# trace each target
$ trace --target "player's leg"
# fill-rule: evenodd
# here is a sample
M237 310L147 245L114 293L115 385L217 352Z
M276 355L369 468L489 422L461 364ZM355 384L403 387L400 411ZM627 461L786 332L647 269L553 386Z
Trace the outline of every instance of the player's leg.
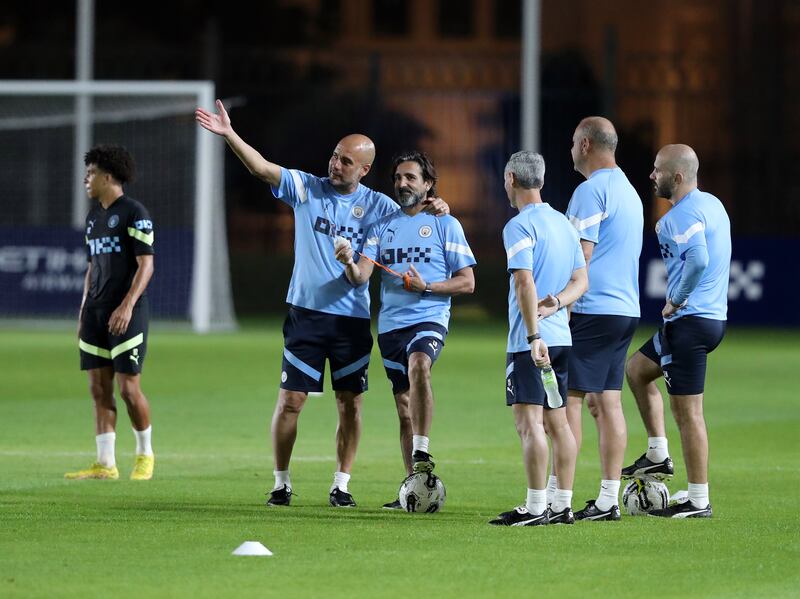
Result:
M114 372L111 366L87 370L90 394L93 400L95 419L95 429L96 435L114 433L116 429L117 409L114 394ZM113 465L113 449L111 457Z
M332 337L326 340L328 351L327 356L330 362L332 385L335 393L338 416L336 439L337 469L334 474L328 502L335 507L355 507L356 503L348 490L348 486L360 439L362 426L361 413L363 395L368 387L368 369L373 342L368 319L332 316L331 321Z
M666 437L665 428L663 402L662 396L655 382L663 374L659 364L638 350L628 360L626 366L626 379L635 399L643 423L649 437Z
M506 404L512 407L515 427L520 438L524 468L526 473L527 489L525 505L500 514L488 523L493 525L510 526L532 526L548 524L548 511L545 485L547 476L548 447L543 418L543 407L547 397L538 371L529 352L507 353L506 386Z
M674 466L669 454L664 419L663 398L655 382L663 373L660 363L662 346L661 332L658 332L628 359L625 370L628 384L635 398L639 412L648 435L648 447L645 453L632 464L622 469L622 477L629 478L646 475L665 480L671 478L674 473Z
M309 393L322 391L325 359L324 340L320 340L320 335L325 332L325 315L318 313L290 308L283 326L284 348L279 391L271 422L271 442L273 453L274 471L274 484L267 502L267 506L285 506L290 504L293 488L289 468L297 433L298 419L307 399Z
M272 446L275 471L288 471L290 461L297 435L297 426L299 415L308 397L306 392L289 390L280 388L271 423Z
M87 469L66 473L65 478L73 480L92 479L117 479L119 476L115 460L115 448L116 406L113 393L114 374L107 323L110 311L99 308L86 307L83 312L79 334L80 358L80 369L87 371L90 392L94 408L97 458L96 462Z
M121 397L125 403L136 441L136 455L134 467L130 479L135 480L148 480L152 478L154 465L151 437L150 406L141 388L141 375L147 351L148 319L147 299L142 299L136 305L125 333L118 336L111 336L112 347L111 351L117 383Z
M572 501L574 478L577 455L577 450L574 437L567 418L566 409L544 410L544 420L548 434L552 441L554 460L558 460L553 467L559 472L557 486L553 492L552 500L548 501L550 523L574 523L574 515L572 511Z
M150 480L153 474L154 464L154 456L152 448L151 436L152 430L150 418L150 408L148 400L142 391L140 383L141 375L135 374L117 373L116 377L121 396L126 405L136 441L136 455L134 467L131 476L131 480Z
M431 384L431 371L442 350L447 332L445 328L433 323L422 323L406 330L405 350L407 357L410 392L409 405L413 433L412 442L412 467L415 472L431 472L435 466L429 447L429 441L434 409L434 399Z
M350 391L337 390L335 394L339 418L336 433L337 472L350 474L355 459L361 432L361 409L363 394Z
M569 390L567 395L566 412L566 417L575 441L577 450L579 453L582 443L582 411L585 394L583 392L575 390Z
M671 505L664 509L651 512L651 515L674 518L705 518L713 516L709 498L708 473L708 437L703 412L703 393L688 395L670 395L670 404L673 415L678 426L681 438L684 462L686 467L688 484L688 500Z
M410 340L408 333L404 328L379 334L378 343L386 374L391 384L399 421L399 435L401 454L407 475L412 474L413 430L410 413L410 383L408 377L408 357L405 349ZM383 505L388 508L400 508L399 499Z
M413 352L409 357L410 407L411 424L414 435L429 437L433 416L434 402L431 384L431 370L432 362L429 356L421 352Z
M412 439L413 435L413 430L410 412L410 389L406 391L394 394L395 401L399 422L399 433L401 453L407 476L413 472L411 458L413 451Z
M670 406L680 433L683 450L683 455L687 472L687 479L690 484L708 484L708 439L703 410L703 393L694 395L670 395Z
M709 497L708 474L708 438L703 411L704 387L708 353L714 350L721 341L725 331L725 322L689 316L670 322L666 333L670 359L664 360L663 369L672 411L680 432L688 482L688 501L677 503L652 513L657 516L680 518L712 517L712 512Z
M597 425L599 452L602 477L598 496L594 503L600 511L607 511L619 505L619 496L621 472L627 440L627 431L621 403L621 390L607 390L600 393L593 393L587 394L587 405Z
M88 370L89 389L94 405L97 459L95 463L85 470L65 473L65 478L72 480L95 479L117 479L119 475L115 459L115 448L116 406L113 394L113 369L110 365L99 368L93 368Z

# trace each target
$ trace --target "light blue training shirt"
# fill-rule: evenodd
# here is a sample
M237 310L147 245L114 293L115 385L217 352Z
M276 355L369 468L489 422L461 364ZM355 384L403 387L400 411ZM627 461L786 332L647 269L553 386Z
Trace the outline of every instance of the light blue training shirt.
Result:
M503 232L503 240L510 274L509 305L509 330L507 352L512 353L531 350L527 340L528 333L517 301L514 284L513 270L528 270L532 272L538 298L542 299L549 294L555 295L564 289L575 270L586 265L577 233L564 216L545 202L526 206L505 225ZM540 321L538 327L540 335L549 347L562 346L571 346L572 342L566 306L562 306L556 313Z
M413 265L425 281L431 283L447 280L457 271L477 264L473 253L467 242L461 225L457 219L449 215L436 217L423 212L410 216L399 210L378 221L370 232L364 252L366 256L402 274L409 270L409 263ZM450 296L431 294L426 297L417 292L409 292L404 289L402 279L382 270L381 275L381 308L379 313L378 330L379 334L424 322L432 322L447 328L449 323L451 300Z
M286 301L291 305L330 314L364 318L370 318L368 284L355 287L346 278L343 265L335 259L334 240L337 235L349 240L354 250L361 251L366 239L366 234L378 219L398 210L398 205L387 196L360 184L352 194L342 195L335 190L327 178L321 178L298 170L281 168L281 180L278 187L272 187L273 195L293 208L295 219L295 261Z
M686 253L693 248L700 248L700 253L707 256L707 264L697 284L688 296L688 304L666 320L672 320L691 315L718 320L727 320L727 298L732 247L730 231L730 221L722 202L711 194L695 189L678 201L655 225L661 253L667 269L667 298L674 298L684 273Z
M640 317L638 274L644 223L642 202L622 170L616 167L594 171L586 181L577 187L569 203L566 214L582 239L596 243L588 268L589 289L575 304L572 310L576 313Z

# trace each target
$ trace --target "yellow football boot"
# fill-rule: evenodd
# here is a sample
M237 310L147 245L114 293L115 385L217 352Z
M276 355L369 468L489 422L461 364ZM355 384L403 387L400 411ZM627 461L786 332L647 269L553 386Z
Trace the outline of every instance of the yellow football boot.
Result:
M115 480L119 478L119 473L116 466L106 467L99 463L94 463L87 469L74 472L65 473L64 478L70 480L84 480L88 479L109 480Z
M131 480L149 480L153 477L154 463L154 456L137 455L135 461L134 467L130 477Z

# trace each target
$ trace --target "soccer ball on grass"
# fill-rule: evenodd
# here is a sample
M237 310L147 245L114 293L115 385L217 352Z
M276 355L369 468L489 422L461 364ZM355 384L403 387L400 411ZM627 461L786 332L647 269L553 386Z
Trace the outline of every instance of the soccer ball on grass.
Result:
M426 472L412 474L403 481L398 492L400 502L403 509L409 512L415 512L432 513L440 510L445 503L446 491L443 482L436 475Z
M627 484L623 492L622 502L628 513L633 516L641 515L645 515L652 511L667 508L670 498L668 489L664 483L654 480L636 478Z

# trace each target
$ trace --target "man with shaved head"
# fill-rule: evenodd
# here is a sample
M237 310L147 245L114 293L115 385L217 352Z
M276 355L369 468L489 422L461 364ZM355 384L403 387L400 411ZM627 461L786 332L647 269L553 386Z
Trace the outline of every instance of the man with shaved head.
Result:
M397 205L387 196L363 186L360 181L369 171L375 157L375 146L369 138L361 134L348 135L338 142L329 161L327 177L322 178L297 170L284 168L267 160L236 133L221 101L217 100L215 114L198 107L195 114L197 122L206 129L222 137L252 174L270 185L273 195L293 208L295 219L295 263L287 297L289 312L283 328L285 342L279 394L271 426L275 483L267 502L269 506L289 506L293 493L289 465L297 431L297 420L310 392L322 392L325 362L329 362L339 417L336 433L337 466L328 500L333 507L355 507L356 503L347 488L361 433L361 406L363 393L367 390L367 373L373 340L371 335L368 284L353 286L344 275L344 266L334 258L334 239L340 236L348 240L355 250L361 251L368 230L378 219L397 210ZM447 213L447 204L434 198L428 201L426 209L436 213Z
M620 520L619 499L620 479L627 439L627 432L621 402L625 357L640 317L638 273L644 223L642 202L623 171L616 164L615 155L618 139L613 123L602 117L587 117L579 123L573 135L571 153L575 169L587 179L576 188L565 214L578 232L588 271L589 289L572 307L570 326L573 344L569 359L567 415L579 449L582 437L581 422L582 405L584 397L598 428L601 475L600 490L596 500L588 501L586 507L575 512L575 519L596 520ZM547 488L552 492L558 487L558 473L556 468Z
M674 518L712 517L708 485L708 441L703 412L704 384L708 354L718 346L724 336L727 317L727 297L731 251L730 220L720 199L697 188L698 157L687 144L666 145L658 152L651 175L656 195L670 201L672 207L657 223L655 229L668 276L666 302L662 312L664 323L661 329L630 358L626 367L626 373L649 437L648 451L623 471L624 476L635 477L671 475L673 469L667 446L662 397L654 381L663 374L669 395L671 408L680 432L688 482L688 499L650 514Z

